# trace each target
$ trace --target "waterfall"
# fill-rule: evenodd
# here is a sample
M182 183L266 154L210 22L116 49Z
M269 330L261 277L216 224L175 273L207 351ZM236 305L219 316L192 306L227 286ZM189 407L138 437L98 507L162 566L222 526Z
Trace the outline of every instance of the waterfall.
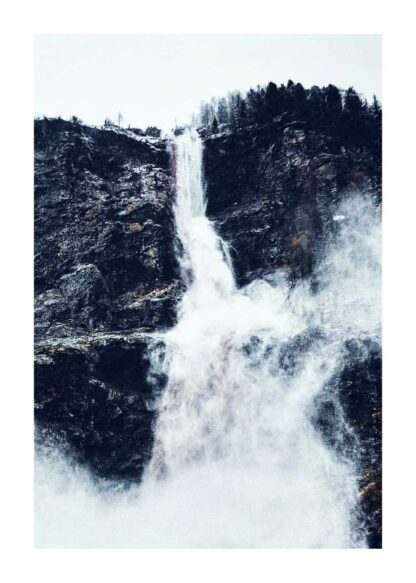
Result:
M379 260L379 215L370 196L350 195L337 211L336 234L316 269L317 290L311 291L310 281L303 281L290 288L283 273L277 272L266 280L257 280L242 289L236 288L226 243L217 235L214 224L207 218L203 174L203 146L196 132L188 131L175 139L176 189L175 217L178 240L178 259L187 288L178 308L178 323L164 335L166 354L157 372L163 372L168 380L159 404L152 458L139 489L110 498L97 492L90 480L81 474L66 501L66 513L71 514L72 530L77 513L81 513L75 537L90 546L222 547L284 547L305 548L364 547L367 543L355 520L358 490L354 435L343 416L332 379L342 366L346 339L380 339ZM330 400L337 413L332 446L326 442L314 423L321 395ZM43 470L44 482L50 484L51 476ZM44 536L61 536L53 529ZM49 504L54 497L47 485Z
M180 305L178 324L166 334L167 356L164 364L168 379L157 422L154 451L147 479L163 477L179 495L185 495L191 507L193 531L201 527L204 534L195 544L221 546L335 547L363 545L362 537L354 529L354 509L357 498L357 484L353 460L328 448L312 423L316 399L339 367L343 343L351 326L356 329L368 307L365 301L360 310L356 307L345 320L341 306L337 306L330 284L314 297L303 284L291 293L284 279L278 274L273 282L257 281L242 290L236 289L223 243L205 214L201 141L196 133L188 132L177 139L175 147L177 190L175 213L178 236L181 242L180 264L188 287ZM292 371L283 365L290 350L296 352L299 361ZM309 348L300 355L295 341L303 336L310 337ZM330 257L332 272L338 266L336 253ZM346 429L341 414L338 429L340 436ZM343 275L339 273L339 285L343 285ZM351 279L351 273L344 273L344 279Z

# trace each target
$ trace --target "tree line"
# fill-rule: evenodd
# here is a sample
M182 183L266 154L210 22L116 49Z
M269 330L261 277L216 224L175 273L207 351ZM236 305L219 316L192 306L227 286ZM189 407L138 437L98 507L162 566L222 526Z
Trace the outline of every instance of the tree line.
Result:
M381 128L382 108L375 95L370 103L351 87L344 91L331 84L324 87L314 86L306 90L302 84L289 80L287 84L278 86L272 82L265 86L259 86L255 89L251 88L245 95L238 91L230 92L227 97L213 98L209 103L203 102L200 107L199 114L194 120L206 134L210 135L229 130L233 131L253 125L265 124L274 121L295 121L305 122L310 126L335 132L349 139L362 141L363 137L369 140L381 141Z
M162 130L154 126L149 126L144 130L138 128L134 128L129 125L124 129L126 129L140 136L148 136L153 137L160 138L162 134ZM120 113L118 116L118 123L113 121L109 118L105 118L103 125L101 127L107 129L116 128L122 129L123 127L121 123L123 119ZM77 116L73 114L68 121L76 127L83 125L83 120ZM54 119L53 117L49 118L45 115L43 117L37 116L35 117L35 121L45 120L47 121L55 119L60 121L64 121L60 115ZM99 127L101 126L93 126L95 127Z

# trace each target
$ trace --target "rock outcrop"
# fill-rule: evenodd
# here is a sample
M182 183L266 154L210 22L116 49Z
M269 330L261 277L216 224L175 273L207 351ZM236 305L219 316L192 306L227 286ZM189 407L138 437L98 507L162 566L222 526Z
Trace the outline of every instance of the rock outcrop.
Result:
M102 130L60 120L44 120L35 123L35 246L36 334L63 337L97 331L168 327L174 319L174 299L179 282L172 242L174 238L172 212L173 193L169 157L164 140L139 137L132 132Z
M327 240L333 221L334 209L344 195L356 191L367 191L380 198L381 178L380 156L371 143L348 145L339 137L310 130L304 122L274 123L242 129L229 135L213 136L205 140L205 176L207 184L208 214L216 223L219 233L229 243L237 279L241 285L278 268L287 269L289 277L296 279L311 273L323 241Z
M94 333L77 337L41 339L37 341L35 349L35 410L38 438L65 444L78 461L85 463L99 476L130 481L140 479L143 468L150 456L152 443L152 423L156 407L157 389L149 376L149 344L157 350L157 341L144 333ZM159 386L163 386L163 379L156 379Z
M141 137L132 132L92 128L71 122L44 119L35 123L35 414L40 434L62 437L79 459L86 462L100 476L137 480L152 448L153 386L147 376L148 344L153 341L146 333L169 327L174 322L176 301L181 288L173 247L174 231L172 212L173 193L169 154L164 140Z

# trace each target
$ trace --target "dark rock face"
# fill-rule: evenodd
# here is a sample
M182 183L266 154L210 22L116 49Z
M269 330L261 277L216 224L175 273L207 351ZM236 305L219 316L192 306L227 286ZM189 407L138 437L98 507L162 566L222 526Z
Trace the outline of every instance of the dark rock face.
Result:
M272 123L265 126L248 128L229 135L214 136L205 140L205 174L209 216L214 220L221 235L230 246L237 279L240 285L277 268L286 268L290 277L297 278L310 274L322 242L326 239L331 226L334 207L344 194L363 189L379 197L381 184L381 170L379 154L368 144L346 146L340 138L308 130L305 123L292 123L285 125Z
M174 232L172 213L173 194L170 163L165 140L138 137L131 133L96 129L60 120L42 120L35 123L35 335L36 356L35 377L35 418L42 432L63 438L81 461L86 461L98 475L127 479L138 479L151 449L154 388L147 378L149 336L143 333L169 327L174 322L176 301L182 285L178 278L173 242Z
M149 459L152 445L152 426L157 392L148 378L148 345L156 342L143 333L122 334L96 333L88 336L43 340L37 343L35 353L35 412L40 431L44 437L61 438L76 454L79 461L86 463L100 476L131 480L140 478L143 467ZM163 379L159 379L159 386L163 386Z
M35 244L36 332L40 334L64 336L100 330L124 330L142 327L167 327L174 319L173 300L178 285L177 268L172 244L173 236L172 204L173 192L166 141L141 138L129 132L119 133L109 130L101 130L59 120L42 120L35 123Z
M346 348L347 352L346 361L349 365L343 370L339 380L339 393L342 406L348 420L353 429L356 436L359 450L358 455L358 462L361 469L361 481L360 504L368 534L368 543L371 548L382 548L382 518L381 514L382 496L382 475L381 471L382 457L381 443L382 439L382 389L381 385L382 371L382 355L378 345L368 342L364 345L356 342L350 342Z
M354 340L346 343L343 358L344 368L337 373L317 400L314 422L321 432L325 441L342 456L354 461L360 472L359 484L360 492L357 517L358 525L365 529L369 546L373 548L380 548L382 541L381 503L382 505L381 472L382 457L381 446L382 390L381 383L381 353L379 345L371 341ZM344 427L343 435L339 435L339 427ZM330 398L335 390L336 398ZM334 406L338 401L340 409Z
M153 333L171 326L175 320L175 307L184 289L174 255L175 243L172 207L174 183L166 141L112 129L102 130L60 120L42 120L35 123L35 417L40 434L64 439L76 456L101 477L138 481L152 449L152 427L155 417L155 400L164 383L164 378L149 378L149 346L162 349ZM209 214L230 248L238 284L243 285L278 268L285 269L292 281L311 274L322 245L331 230L333 211L341 196L360 189L380 197L380 154L372 143L348 145L339 137L311 131L304 123L272 123L205 138L205 174ZM361 469L361 508L371 547L381 547L381 356L378 346L357 346L352 343L346 347L346 365L333 382L338 388L341 407L359 445L359 465ZM329 441L335 412L328 410L324 399L317 404L316 424ZM280 364L290 371L297 365L290 349Z

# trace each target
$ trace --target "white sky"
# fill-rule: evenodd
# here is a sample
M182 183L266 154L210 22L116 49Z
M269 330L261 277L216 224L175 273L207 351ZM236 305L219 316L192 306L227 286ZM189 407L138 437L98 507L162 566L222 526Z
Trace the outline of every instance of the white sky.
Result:
M169 130L177 122L188 121L202 100L208 100L213 96L222 96L232 89L244 90L273 81L278 84L287 82L289 78L306 86L334 84L345 89L350 85L370 99L374 93L381 99L381 35L374 35L118 35L36 35L35 40L35 115L60 116L66 119L75 114L88 124L101 125L106 117L114 119L121 110L126 124L144 129L150 124Z

